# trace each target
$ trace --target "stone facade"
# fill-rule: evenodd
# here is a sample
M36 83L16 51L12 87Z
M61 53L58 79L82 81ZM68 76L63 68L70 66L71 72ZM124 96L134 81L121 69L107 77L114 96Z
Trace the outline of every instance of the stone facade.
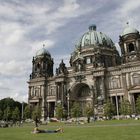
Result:
M44 48L43 48L37 52L35 57L33 57L32 66L33 64L32 72L30 76L29 85L28 100L30 105L34 106L36 105L40 105L42 109L42 119L44 120L50 117L54 117L55 113L55 108L57 103L61 103L63 107L68 113L68 117L70 117L70 111L71 107L74 102L78 102L82 109L84 115L84 110L86 105L90 104L94 109L95 114L99 116L103 114L103 107L107 99L109 99L117 106L124 98L129 100L133 107L133 111L135 112L135 103L137 98L140 93L140 36L139 32L135 29L128 26L124 29L123 33L120 37L119 43L121 50L121 57L119 54L111 39L103 33L96 31L96 26L92 24L89 28L89 31L84 34L76 45L76 48L72 54L70 60L70 67L66 67L62 59L59 66L56 70L56 74L53 74L53 60L49 52Z

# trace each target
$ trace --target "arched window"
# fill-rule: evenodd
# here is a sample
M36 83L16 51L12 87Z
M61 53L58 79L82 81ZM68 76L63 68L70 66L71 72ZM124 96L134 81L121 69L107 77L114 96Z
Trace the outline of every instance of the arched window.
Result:
M133 43L130 43L128 46L128 51L131 52L135 51L135 48Z
M38 70L40 68L40 64L38 62L37 66Z
M140 74L135 73L134 75L133 73L133 84L136 85L140 85Z
M82 87L78 90L78 94L77 97L85 97L90 95L90 90L88 86L87 85L83 85L83 87Z

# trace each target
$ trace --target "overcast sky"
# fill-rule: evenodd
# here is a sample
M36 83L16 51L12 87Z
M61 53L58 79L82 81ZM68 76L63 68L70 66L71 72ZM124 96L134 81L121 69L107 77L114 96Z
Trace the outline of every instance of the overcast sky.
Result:
M54 59L55 69L59 64L62 58L69 67L68 62L71 54L74 50L76 43L83 34L88 30L88 26L92 24L96 24L97 30L102 32L108 35L112 39L114 43L117 43L119 39L119 35L122 33L127 21L133 27L140 30L140 0L0 0L0 99L7 97L11 97L19 101L27 101L28 93L28 86L27 82L29 78L31 72L32 62L32 58L35 54L37 50L42 48L44 43Z

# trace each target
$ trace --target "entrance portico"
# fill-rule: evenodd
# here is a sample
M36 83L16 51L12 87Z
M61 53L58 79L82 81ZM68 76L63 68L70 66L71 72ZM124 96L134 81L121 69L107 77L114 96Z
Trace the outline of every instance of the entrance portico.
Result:
M85 83L76 83L78 84L74 85L73 86L70 91L71 91L70 93L70 97L69 99L72 106L74 102L75 102L79 103L79 107L80 106L82 111L82 115L84 115L85 109L85 107L89 104L93 105L92 104L93 101L91 97L93 93L92 92L89 86L90 85L88 85Z
M140 90L135 87L135 88L129 91L130 101L132 105L133 111L135 114L136 112L136 102L139 95L140 97Z

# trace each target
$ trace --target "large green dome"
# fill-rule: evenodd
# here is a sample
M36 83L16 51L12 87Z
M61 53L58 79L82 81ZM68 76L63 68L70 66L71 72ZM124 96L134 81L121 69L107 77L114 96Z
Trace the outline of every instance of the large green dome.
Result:
M96 31L96 25L90 25L89 27L89 31L83 34L83 36L82 36L77 44L77 46L79 46L83 48L86 48L95 46L100 45L106 47L113 47L114 45L114 44L110 38L108 36L101 32Z

